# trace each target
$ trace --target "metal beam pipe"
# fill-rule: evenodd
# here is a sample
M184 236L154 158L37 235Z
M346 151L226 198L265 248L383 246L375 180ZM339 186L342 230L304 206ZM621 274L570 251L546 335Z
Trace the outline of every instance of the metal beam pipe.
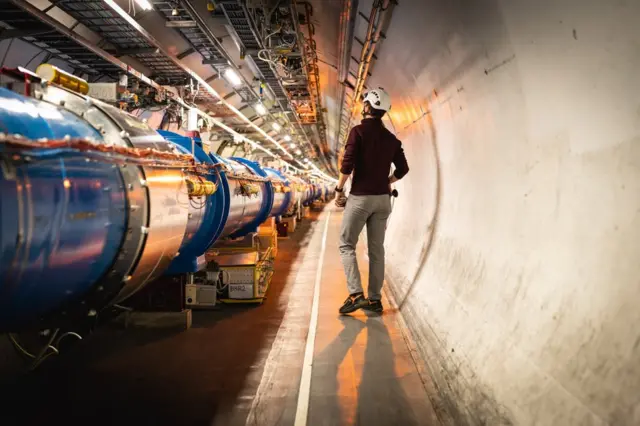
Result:
M395 4L395 0L381 0L372 7L371 15L367 32L367 37L364 43L361 54L353 99L355 105L360 97L368 75L374 53L378 43L383 35L383 27L387 26L392 14L393 8ZM352 119L355 109L352 107L347 124L347 130ZM343 138L343 146L346 141L346 133Z
M95 45L87 39L64 26L54 18L34 6L25 0L12 0L10 1L29 13L36 18L50 26L58 32L68 37L89 50L120 68L127 73L131 73L131 67L113 55ZM159 90L161 87L153 82L148 83Z
M165 88L119 59L63 25L53 17L38 9L25 0L10 0L15 4L55 30L75 41L80 45L95 53L99 56L115 65L126 73L132 75L158 90L167 90ZM241 138L252 145L268 154L273 155L273 153L254 141L244 137L220 121L202 111L198 110L199 115L231 134ZM175 101L186 107L193 107L183 101L183 100L173 92ZM124 14L139 26L136 21L131 18L125 12ZM184 70L191 75L196 75L194 72ZM161 52L170 58L174 58L163 51ZM108 3L115 4L110 0L104 0ZM298 168L290 164L291 167L298 170ZM294 160L297 163L303 166L301 162ZM197 79L204 81L198 75ZM204 86L211 88L205 82ZM265 133L260 129L261 134ZM221 98L219 94L217 98Z
M348 80L351 57L352 45L354 37L354 28L359 6L359 0L343 0L343 10L341 14L341 23L339 45L338 81L342 86L339 96L338 102L339 108L338 112L339 124L337 127L335 137L336 147L340 144L341 125L344 107L346 87Z
M255 126L253 123L236 108L228 102L212 87L201 77L164 48L158 40L143 27L113 0L104 0L111 8L140 34L149 43L153 46L156 46L161 53L184 71L206 89L207 92L219 100L240 119ZM256 126L256 130L265 138L276 145L281 151L292 158L295 158L285 148L261 129Z
M242 80L246 87L251 88L251 85L235 65L231 57L218 39L213 33L207 24L198 13L193 3L187 0L181 0L181 5L197 25L205 36L214 46L219 53ZM274 142L275 145L281 150L293 158L294 157L278 143ZM260 101L259 97L251 89L251 93L257 103ZM306 136L298 119L298 124L306 139ZM272 120L277 121L270 113L268 115ZM249 121L248 124L254 124ZM267 138L271 141L274 140ZM309 143L308 138L307 141Z
M304 67L304 72L307 79L307 86L311 95L314 99L316 106L316 116L318 123L323 124L324 120L322 114L322 110L318 69L317 64L317 54L315 51L309 52L308 51L305 43L301 43L301 49L307 57L311 52L312 59L311 63L314 80L309 79L311 78L310 70ZM304 1L293 0L291 8L292 16L297 34L301 34L300 25L298 18L298 13L297 9L298 5L304 5L307 22L307 29L310 45L313 41L313 35L310 24L311 16L311 3ZM325 145L319 150L323 152L326 145L326 132L324 133L325 138L321 138L317 124L311 125L312 132L321 145ZM330 162L322 154L319 158L326 170L330 172L335 171ZM297 120L300 126L302 126L299 117L295 114ZM307 136L307 142L314 148ZM315 167L315 164L311 163L312 167Z
M2 40L14 38L27 37L44 34L52 32L51 30L33 29L5 29L0 32L0 40Z
M359 5L359 0L343 0L344 7L341 16L340 44L338 70L339 78L339 82L343 84L347 79L353 39L356 17Z

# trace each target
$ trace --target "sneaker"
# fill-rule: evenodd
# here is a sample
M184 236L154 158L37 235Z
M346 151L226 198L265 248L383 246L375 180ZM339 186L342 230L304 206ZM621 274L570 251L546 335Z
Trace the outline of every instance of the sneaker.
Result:
M362 293L357 293L359 294L350 295L345 301L343 305L339 310L340 314L345 314L353 312L367 305L368 301L367 300Z
M382 313L383 311L383 306L381 302L381 300L367 300L367 304L361 308L368 311Z

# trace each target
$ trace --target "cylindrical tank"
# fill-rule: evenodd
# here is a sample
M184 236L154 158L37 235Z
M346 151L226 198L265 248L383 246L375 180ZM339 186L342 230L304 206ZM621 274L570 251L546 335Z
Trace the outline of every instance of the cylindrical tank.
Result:
M304 193L303 204L305 207L310 205L313 200L314 194L314 189L312 185L308 182L302 179L301 180L302 184L304 188Z
M314 194L313 201L315 201L321 198L322 194L322 190L320 184L316 183L313 183L314 190Z
M234 157L229 159L222 159L229 171L224 174L228 187L228 194L230 201L230 211L221 236L235 238L243 236L250 232L256 231L258 226L268 218L273 204L273 187L267 179L267 173L256 163L243 158Z
M13 162L6 160L9 153L4 144L0 144L0 159L3 165L0 175L0 275L0 323L3 329L14 329L51 312L52 308L61 306L67 300L87 295L112 266L124 239L128 220L126 196L122 190L124 180L120 169L107 164L89 162L79 153L70 153L63 156L50 151L33 152L30 160ZM7 134L20 134L29 139L75 137L101 141L103 136L97 130L73 114L49 104L23 97L5 89L0 89L0 132ZM121 281L104 288L103 293L112 293L119 290Z
M197 160L207 163L220 165L219 170L215 177L211 177L218 185L217 192L208 199L212 205L212 215L203 221L210 223L211 228L217 229L208 243L207 249L216 239L223 237L237 238L256 230L259 225L271 216L280 214L280 209L288 207L288 203L291 196L287 193L275 193L272 181L281 181L284 185L289 186L285 176L272 169L262 168L259 164L244 158L223 158L214 154L207 154L202 148L202 141L197 138L193 139L182 136L172 132L159 131L165 138L181 146L185 151L192 152ZM185 250L181 248L180 257ZM170 272L174 272L173 267Z
M270 215L271 216L279 217L284 215L289 209L293 199L289 181L285 175L279 171L274 169L265 167L264 169L269 178L280 183L276 189L274 186L274 200Z
M163 273L180 247L187 228L189 208L180 205L178 197L184 186L184 175L180 168L141 166L103 161L107 154L96 152L91 156L74 149L29 149L28 155L11 152L5 143L2 148L1 244L0 249L1 268L0 329L14 329L38 323L54 324L82 316L91 316L110 302L123 300ZM35 140L42 139L85 138L122 147L151 147L158 150L174 152L170 144L148 126L116 108L53 85L40 86L32 83L34 95L44 100L37 101L0 88L0 132Z
M290 186L292 193L292 198L290 206L287 212L287 216L296 216L300 217L299 213L302 208L304 202L306 198L306 192L307 190L303 181L299 177L295 176L289 176Z
M83 317L91 317L108 305L122 301L162 274L198 271L197 259L220 237L240 237L254 230L271 215L282 215L310 197L309 186L299 178L289 179L276 170L264 169L254 162L240 158L224 159L203 151L200 141L165 132L159 133L126 112L52 84L40 85L32 80L30 98L0 88L0 132L9 143L0 144L0 331L18 331L22 329L62 326ZM184 158L174 154L191 154L196 167L184 166ZM111 147L96 147L73 139L88 140ZM156 151L131 150L131 148L151 148ZM31 145L19 145L24 140L30 141ZM43 139L56 141L47 145ZM22 135L21 139L5 135Z
M224 210L224 198L215 194L207 196L189 197L183 193L179 198L179 204L188 206L189 217L185 234L177 256L173 260L166 272L168 274L174 274L194 272L198 271L202 265L198 265L198 259L215 241L221 230L220 224L216 222L216 212ZM176 133L162 130L157 131L166 140L175 144L181 152L193 155L197 163L213 166L214 160L203 150L201 139L194 139L180 135ZM220 174L213 171L203 177L216 185L216 192L221 190L219 184L221 179Z

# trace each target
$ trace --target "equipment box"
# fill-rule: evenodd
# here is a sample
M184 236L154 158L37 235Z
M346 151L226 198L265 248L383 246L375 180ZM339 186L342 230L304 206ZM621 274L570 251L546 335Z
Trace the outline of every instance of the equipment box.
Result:
M220 301L228 303L261 303L264 299L267 290L273 273L272 259L261 259L257 251L243 253L221 253L214 258L221 272L221 282L219 287L221 294Z
M278 249L278 234L276 228L273 229L265 230L265 232L259 231L258 234L258 240L259 246L258 248L262 256L269 256L273 258L277 257ZM269 248L271 250L269 253Z
M211 308L216 305L217 295L217 289L216 285L185 284L185 305L190 308Z
M282 219L282 223L285 223L287 228L287 232L290 233L294 232L296 228L296 224L297 222L295 217L288 217Z

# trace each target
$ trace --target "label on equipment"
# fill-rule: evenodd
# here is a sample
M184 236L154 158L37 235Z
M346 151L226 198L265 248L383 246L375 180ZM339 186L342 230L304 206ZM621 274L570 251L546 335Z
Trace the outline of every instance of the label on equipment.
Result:
M229 297L233 299L249 299L254 298L253 289L253 285L247 284L230 284L228 288Z

